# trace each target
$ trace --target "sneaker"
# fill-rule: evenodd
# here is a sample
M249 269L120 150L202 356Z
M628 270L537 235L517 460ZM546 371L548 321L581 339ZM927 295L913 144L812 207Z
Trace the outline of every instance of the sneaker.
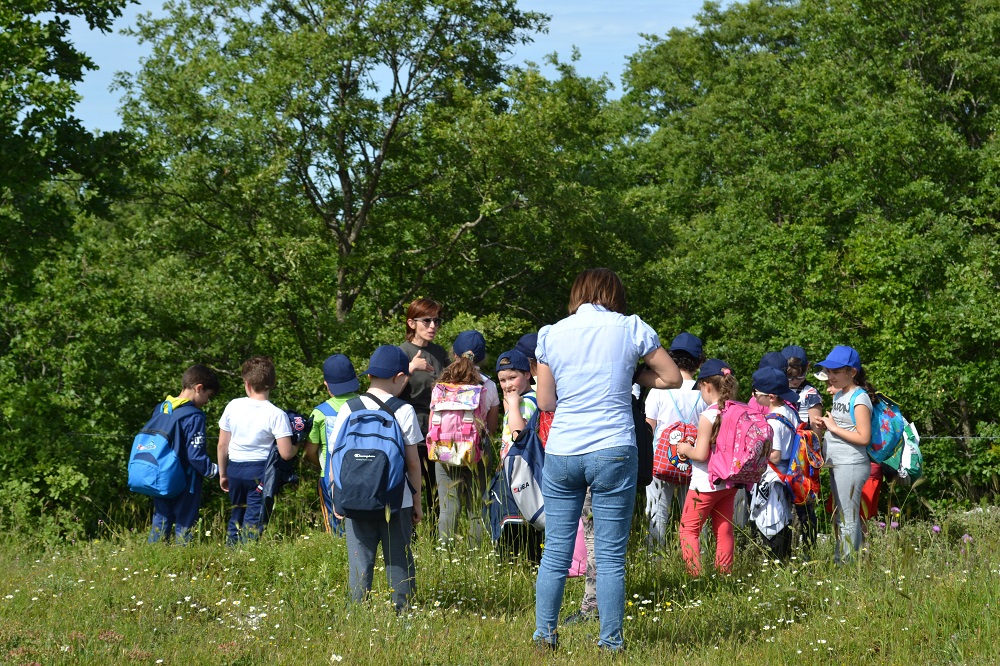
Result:
M541 638L533 638L532 641L536 652L548 654L547 653L555 652L558 646L557 641L550 642Z
M563 626L586 622L595 621L599 619L597 609L592 609L588 610L578 610L565 617L563 621Z

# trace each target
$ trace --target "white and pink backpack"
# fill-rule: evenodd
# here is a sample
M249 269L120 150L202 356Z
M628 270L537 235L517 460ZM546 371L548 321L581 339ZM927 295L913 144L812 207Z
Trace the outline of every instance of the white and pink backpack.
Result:
M757 412L744 403L733 401L726 401L719 416L721 422L714 448L708 462L709 481L716 487L730 488L741 485L752 485L759 481L767 467L768 457L773 437L773 431L764 414Z
M482 444L483 414L481 398L484 387L475 385L439 383L432 388L429 425L426 440L429 459L448 465L471 467L480 461L483 454Z

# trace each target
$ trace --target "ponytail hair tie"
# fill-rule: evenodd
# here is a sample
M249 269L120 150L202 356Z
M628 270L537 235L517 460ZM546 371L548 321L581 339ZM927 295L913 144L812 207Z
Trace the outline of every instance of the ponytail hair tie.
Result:
M722 367L722 374L725 376L729 376L732 372L730 368L726 367Z
M467 350L461 354L461 357L466 358L474 362L475 359L474 354L471 350Z

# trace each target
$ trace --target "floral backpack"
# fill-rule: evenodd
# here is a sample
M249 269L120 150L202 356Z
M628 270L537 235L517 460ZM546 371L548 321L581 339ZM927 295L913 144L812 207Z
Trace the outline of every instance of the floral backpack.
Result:
M773 437L773 431L763 414L753 411L744 403L733 401L726 401L719 417L721 421L716 443L708 462L709 481L714 486L730 488L742 485L748 486L758 482L767 466L767 456Z
M824 461L822 454L822 446L815 432L809 429L808 424L801 422L794 424L782 415L772 412L767 418L778 422L793 431L794 437L791 448L792 454L783 470L771 462L767 463L789 489L794 504L803 505L819 496L820 485L819 473Z
M484 410L481 399L484 386L475 385L437 383L433 388L431 396L429 425L426 439L428 458L446 465L472 467L483 457L482 439Z

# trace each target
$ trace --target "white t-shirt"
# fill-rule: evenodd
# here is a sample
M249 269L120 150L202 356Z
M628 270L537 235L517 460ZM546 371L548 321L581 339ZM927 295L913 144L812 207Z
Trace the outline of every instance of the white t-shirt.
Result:
M418 423L416 413L412 405L405 403L394 413L395 418L401 429L407 446L415 446L423 442L423 436ZM336 420L330 433L330 441L335 442L344 423L351 412L349 405L345 403L338 412ZM412 492L404 491L401 508L409 508L413 506ZM369 409L380 409L380 405L366 395L362 395L361 400ZM390 394L374 389L369 390L383 402L388 403Z
M268 400L258 400L245 397L233 400L227 404L219 421L219 429L231 433L228 458L232 462L258 462L266 460L272 447L279 438L291 436L291 429L287 415Z
M480 373L481 378L483 382L483 391L481 392L480 405L486 405L482 408L484 414L489 411L492 407L499 406L501 403L497 386L494 381L484 374Z
M692 475L689 489L696 490L702 492L713 492L722 488L716 488L709 482L708 465L708 460L702 461L697 461L691 460L692 470ZM701 413L700 419L704 419L713 424L720 414L719 406L716 404L708 407Z
M778 451L781 455L781 461L776 466L783 472L789 459L794 452L792 448L795 432L785 424L775 419L769 419L768 423L771 427L773 432L771 451ZM776 413L788 420L792 425L797 427L799 422L798 414L786 402L771 412ZM766 482L781 481L776 472L768 464L761 481Z
M700 391L694 390L695 380L684 380L680 389L650 389L645 402L645 416L658 422L654 431L654 445L658 442L662 431L668 426L676 422L681 421L697 425L699 415L708 407L702 398Z

